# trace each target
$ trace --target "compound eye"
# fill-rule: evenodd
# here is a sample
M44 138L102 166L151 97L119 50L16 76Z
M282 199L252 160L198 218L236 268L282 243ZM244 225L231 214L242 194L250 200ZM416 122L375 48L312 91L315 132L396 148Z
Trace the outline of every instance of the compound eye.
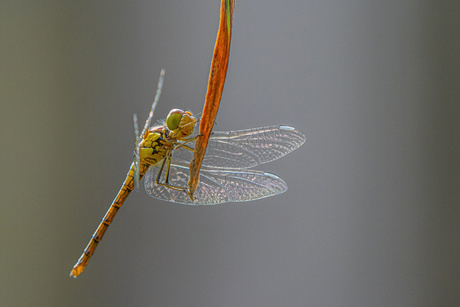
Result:
M174 109L170 111L166 119L166 126L167 126L169 130L173 130L177 129L180 123L182 116L184 113L184 111L179 109Z

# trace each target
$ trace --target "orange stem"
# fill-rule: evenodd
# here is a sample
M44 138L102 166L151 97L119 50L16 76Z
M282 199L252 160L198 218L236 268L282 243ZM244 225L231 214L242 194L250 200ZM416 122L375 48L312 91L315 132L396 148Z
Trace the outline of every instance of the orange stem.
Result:
M193 158L190 164L190 176L188 184L189 191L189 195L193 200L193 195L199 183L199 174L201 166L206 150L209 138L216 118L220 103L225 82L229 58L230 47L233 15L235 0L221 0L220 23L213 55L210 72L206 97L201 119L200 124L200 132L196 142Z

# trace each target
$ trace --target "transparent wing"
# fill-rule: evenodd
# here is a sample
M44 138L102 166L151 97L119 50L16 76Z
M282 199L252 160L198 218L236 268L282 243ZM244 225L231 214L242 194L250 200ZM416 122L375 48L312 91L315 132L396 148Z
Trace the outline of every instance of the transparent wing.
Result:
M159 170L160 163L150 167L145 176L144 181L145 189L150 196L161 200L190 205L210 205L231 202L239 202L259 199L280 194L287 190L287 184L280 178L274 174L253 170L227 170L201 169L200 174L200 182L194 195L195 199L194 203L184 191L178 191L162 186L154 184ZM187 187L187 183L189 178L189 165L176 161L176 165L173 160L170 167L169 184L181 187ZM163 173L160 182L164 182L164 175Z
M305 135L301 132L292 127L279 125L266 127L242 130L223 132L213 132L209 141L205 157L202 166L215 169L245 169L254 167L260 164L269 162L277 159L291 152L301 146L305 141ZM190 162L194 152L181 148L174 151L173 156L177 160ZM189 147L194 148L195 142L186 143Z

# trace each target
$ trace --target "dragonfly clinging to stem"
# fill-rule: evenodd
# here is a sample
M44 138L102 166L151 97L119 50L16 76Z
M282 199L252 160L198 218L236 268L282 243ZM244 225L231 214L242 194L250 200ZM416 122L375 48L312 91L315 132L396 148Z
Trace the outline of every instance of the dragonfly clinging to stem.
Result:
M149 115L142 132L138 134L137 121L135 116L136 143L133 162L121 188L81 256L69 274L75 278L83 271L109 226L123 203L142 177L144 177L144 186L149 195L157 199L189 205L210 205L228 202L250 201L280 194L287 190L287 184L276 175L262 171L250 170L252 167L278 159L299 147L305 142L305 135L294 128L287 126L274 126L225 132L212 132L200 172L201 180L191 200L187 185L190 175L189 166L192 157L197 136L196 127L199 120L190 112L177 109L171 110L163 124L150 127L155 108L158 102L164 78L164 70L162 70L155 99L150 110Z

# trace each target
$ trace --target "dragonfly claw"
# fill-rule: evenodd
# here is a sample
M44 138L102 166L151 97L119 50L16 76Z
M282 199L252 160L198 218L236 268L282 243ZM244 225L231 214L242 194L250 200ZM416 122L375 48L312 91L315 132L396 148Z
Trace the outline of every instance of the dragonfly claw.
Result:
M191 191L188 189L187 188L186 192L193 203L194 204L198 203L197 202L196 196L195 198L192 192L191 194Z

